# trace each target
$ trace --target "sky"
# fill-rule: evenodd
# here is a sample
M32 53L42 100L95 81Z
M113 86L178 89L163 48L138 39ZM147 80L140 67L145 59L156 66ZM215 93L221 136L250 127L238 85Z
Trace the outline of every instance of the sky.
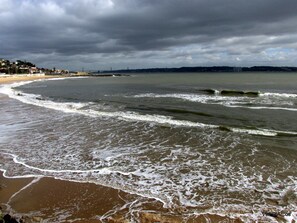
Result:
M0 58L15 60L19 59L33 62L39 67L54 68L52 67L74 70L97 70L166 67L197 66L257 66L261 65L280 66L297 66L297 0L291 0L0 0Z

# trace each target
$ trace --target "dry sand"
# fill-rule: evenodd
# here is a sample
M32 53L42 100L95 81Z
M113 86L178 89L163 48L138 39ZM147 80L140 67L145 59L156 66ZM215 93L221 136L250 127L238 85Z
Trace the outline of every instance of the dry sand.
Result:
M38 76L24 76L16 75L13 75L9 76L4 76L6 77L0 76L0 84L7 84L17 82L24 81L28 81L42 79L57 78L62 77L66 77L64 76L58 75L54 75Z

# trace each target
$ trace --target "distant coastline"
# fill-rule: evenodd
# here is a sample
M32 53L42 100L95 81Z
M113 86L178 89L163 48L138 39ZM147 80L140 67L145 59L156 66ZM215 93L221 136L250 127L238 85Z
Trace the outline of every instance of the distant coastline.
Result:
M261 66L243 67L221 66L216 66L206 67L203 66L199 67L190 67L168 68L156 68L134 69L126 69L112 70L108 70L96 73L173 73L200 72L297 72L297 67L289 67L281 66L283 67L267 66Z

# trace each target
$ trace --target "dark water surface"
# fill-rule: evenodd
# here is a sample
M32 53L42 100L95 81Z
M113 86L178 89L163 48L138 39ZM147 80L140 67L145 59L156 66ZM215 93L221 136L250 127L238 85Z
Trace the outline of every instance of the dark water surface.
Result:
M190 74L137 74L127 77L78 78L59 80L38 81L23 85L3 86L1 91L16 100L1 100L0 167L10 176L43 175L98 183L161 201L167 207L174 210L185 206L187 215L203 213L212 213L239 217L248 222L259 218L268 210L275 212L292 213L286 217L288 221L296 216L292 212L296 211L297 171L297 74L285 73L212 73ZM277 220L266 217L273 222Z

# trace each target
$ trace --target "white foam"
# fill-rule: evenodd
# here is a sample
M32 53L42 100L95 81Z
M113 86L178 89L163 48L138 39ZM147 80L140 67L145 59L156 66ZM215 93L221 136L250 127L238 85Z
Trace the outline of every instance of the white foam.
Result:
M41 172L50 173L88 173L95 172L99 174L109 174L113 172L106 168L97 169L87 170L60 170L44 169L36 167L29 165L24 162L19 160L17 155L9 153L2 153L2 154L10 156L13 158L14 163L19 164L29 169L34 170Z
M286 105L294 105L293 103L288 101L280 100L280 97L287 98L297 98L297 94L275 93L261 93L260 96L262 97L254 97L240 96L236 97L232 96L222 96L217 94L213 95L193 94L161 94L148 93L144 94L135 95L132 97L139 98L174 98L181 99L187 101L200 103L205 104L217 104L222 105L226 107L235 107L251 109L263 109L278 110L297 111L297 108L287 107L279 107ZM251 103L256 105L254 106L244 105L246 104L251 104ZM257 104L265 106L256 106ZM278 97L275 99L273 98Z
M148 94L143 94L135 95L132 97L139 98L175 98L193 102L204 103L209 103L211 100L216 101L225 101L230 100L228 101L235 100L237 99L235 98L229 97L225 97L217 95L213 96L214 95L209 95L191 94L162 94L146 93Z
M259 155L270 157L269 150L263 153L255 154L250 153L253 143L245 140L249 137L238 137L238 134L219 134L215 131L208 131L204 133L195 134L195 130L191 129L184 135L185 139L194 138L200 138L195 143L184 141L175 144L176 148L161 144L165 141L158 142L156 135L144 133L153 137L155 141L141 142L132 148L119 150L123 144L116 142L118 147L108 146L105 151L110 151L93 158L94 164L89 166L85 164L86 159L64 161L66 155L86 151L84 147L77 151L62 147L57 149L60 153L60 161L56 164L53 158L51 163L43 162L41 154L51 154L50 149L36 146L37 150L31 150L30 143L25 151L17 151L18 156L9 151L5 151L6 155L11 157L17 168L22 165L19 172L32 173L80 182L91 182L112 187L147 198L152 198L161 202L167 207L198 207L203 205L213 207L204 212L216 214L221 213L226 216L237 216L241 218L257 220L262 213L251 205L263 202L252 196L255 189L269 193L272 186L272 192L280 193L275 188L279 187L274 182L272 177L268 179L259 175L263 169L259 168L254 161ZM36 95L30 95L18 96L13 92L16 99L22 99L29 101L25 103L67 112L95 117L106 117L129 121L149 122L168 125L180 125L207 128L217 128L217 125L208 125L180 120L175 120L168 116L150 115L143 115L132 112L104 112L91 109L88 103L62 103L43 100L36 100ZM230 130L250 134L259 134L273 136L281 131L263 129L255 130L243 130L235 128ZM245 144L249 148L246 152L249 164L243 164L240 159L233 159L240 153L245 150ZM98 159L102 159L115 164L111 167L96 168ZM248 200L238 198L237 202L230 202L233 190ZM293 176L289 183L284 183L286 187L291 185L295 178ZM156 152L157 157L148 157L148 154ZM210 192L205 194L195 193L200 190ZM296 215L292 214L287 220L296 219ZM190 168L189 172L183 172L182 167ZM93 151L100 153L100 148L95 147ZM111 136L112 141L117 141L117 137ZM173 134L167 137L177 138ZM49 168L41 168L45 165L49 165ZM38 153L44 148L45 153ZM223 203L231 203L229 207ZM128 133L118 137L128 136ZM70 139L65 139L68 144ZM220 202L223 197L225 202ZM262 206L268 205L264 202ZM10 162L6 167L10 167ZM276 169L280 172L284 170Z
M9 153L4 153L13 158L14 162L32 170L41 171L43 175L52 176L60 179L77 181L92 182L122 190L133 194L137 194L145 198L152 198L163 203L164 207L177 208L182 207L191 209L192 208L209 205L214 208L206 209L207 213L217 214L219 213L225 216L229 216L250 219L254 216L256 220L262 214L260 209L255 213L253 207L239 199L235 203L231 201L229 193L224 203L220 203L220 199L224 196L222 188L228 188L228 193L238 192L242 195L252 193L257 187L258 172L255 170L254 175L250 175L242 169L240 160L234 161L234 165L239 168L236 172L229 166L225 164L224 160L227 156L228 150L233 151L228 146L222 145L221 151L217 151L215 161L208 162L213 154L212 144L207 143L206 149L201 153L196 148L191 151L184 147L173 150L169 149L173 154L166 152L165 159L152 163L148 163L151 159L141 160L134 159L134 155L132 151L125 157L119 159L124 165L120 164L113 169L107 167L107 174L96 170L86 170L80 171L68 169L69 170L60 170L37 168L27 164L16 155ZM269 184L278 189L272 177L266 182L264 191L269 193ZM196 195L196 189L204 189L212 191L210 195ZM187 173L180 172L181 166L191 167L191 171ZM164 148L156 147L161 157ZM100 180L107 175L112 175L105 181ZM146 153L141 153L136 156L144 158ZM73 163L74 169L81 163ZM241 214L233 210L245 210ZM239 153L241 149L235 148L234 152ZM234 143L234 138L230 138L230 143ZM229 202L231 203L229 207L224 205ZM171 158L177 156L176 162ZM242 141L242 146L248 142ZM117 159L117 155L111 159ZM217 178L222 175L224 178ZM139 147L134 149L139 151ZM252 195L251 200L253 201Z
M29 165L24 162L19 160L17 155L9 153L2 153L3 155L7 155L13 158L13 162L17 164L19 164L29 169L34 170L45 173L95 173L101 175L107 175L115 173L120 174L124 176L129 176L131 175L148 177L159 177L159 175L149 173L149 174L145 172L141 172L137 170L136 171L126 172L118 170L113 170L109 168L92 169L88 170L75 170L65 169L61 170L45 169L36 167ZM33 176L37 176L35 175L30 175ZM39 176L43 176L41 175L36 175Z
M264 93L260 93L259 95L261 96L268 97L270 96L275 97L292 98L297 98L297 94L283 93L275 93L268 92Z
M288 216L284 216L284 217L287 222L288 223L296 222L297 220L297 211L296 211L294 212L293 212L289 215Z
M182 120L175 120L168 116L156 115L144 115L134 112L114 112L98 111L90 109L81 109L91 104L92 103L79 103L55 102L47 100L42 99L41 95L32 94L28 94L16 91L12 89L12 88L26 84L31 82L23 82L19 83L10 85L6 85L2 88L0 88L0 93L6 94L11 98L16 99L24 103L56 110L61 111L67 113L73 113L95 117L102 117L117 118L121 120L130 121L135 121L148 122L160 124L166 124L176 126L190 127L209 128L216 128L219 126L205 124L201 123Z
M265 109L270 110L280 110L291 111L295 111L293 112L297 111L297 108L291 108L279 107L275 107L259 106L248 106L250 107L242 106L234 105L230 105L226 107L231 107L236 108L234 107L243 108L247 108L257 110L261 110Z
M127 171L127 172L119 170L113 170L110 168L91 169L87 170L63 169L64 170L45 169L26 164L26 163L18 159L18 156L14 154L4 152L0 154L6 155L12 157L14 163L25 167L32 170L42 173L43 174L36 174L12 176L7 176L6 174L7 170L3 169L0 169L4 173L3 175L7 178L32 178L30 177L36 178L31 183L21 190L25 189L30 186L41 178L45 176L52 176L57 179L68 180L76 182L88 182L98 184L105 186L111 187L115 189L119 189L128 193L135 194L145 198L154 199L163 203L164 207L167 205L165 201L161 199L153 193L151 194L144 194L127 188L112 184L113 183L106 184L103 182L101 182L97 179L96 181L90 180L86 177L93 173L102 177L102 175L115 175L113 174L121 175L122 177L126 176L128 177L133 176L152 177L158 178L161 177L157 174L151 174L153 173L147 174L146 172L142 173L138 171L130 171L132 172ZM83 178L80 180L76 180L67 177L67 174L82 174Z
M18 175L11 176L7 175L7 170L5 169L0 168L0 172L1 171L3 172L3 176L6 178L11 179L26 178L32 178L39 177L43 177L43 175L32 174Z
M263 130L259 130L243 129L235 128L231 128L230 127L231 131L239 133L247 133L252 135L256 135L271 136L277 136L277 133L276 132L272 132L268 130L269 131Z
M73 102L56 102L48 100L43 99L42 96L34 94L28 94L14 90L13 88L24 84L31 83L29 82L25 82L17 83L0 88L0 92L6 94L10 97L18 100L24 103L47 108L60 111L67 113L72 113L94 117L112 118L116 118L120 120L127 121L138 122L145 122L154 123L160 125L165 125L181 127L200 128L219 128L220 126L216 125L200 123L201 122L195 122L184 120L176 120L169 116L157 115L142 114L135 112L123 112L119 111L117 112L99 111L88 108L92 103L88 102L87 103ZM279 131L275 130L263 129L258 129L254 130L237 128L230 128L231 131L239 133L245 133L255 135L271 136L275 136L279 133L283 133L288 134L297 135L297 133L293 132ZM192 96L187 95L173 94L158 95L152 94L145 94L143 95L139 95L134 97L178 97L178 98L202 102L203 101L210 96L205 96L201 97L196 95ZM216 97L223 98L220 96L214 96Z

